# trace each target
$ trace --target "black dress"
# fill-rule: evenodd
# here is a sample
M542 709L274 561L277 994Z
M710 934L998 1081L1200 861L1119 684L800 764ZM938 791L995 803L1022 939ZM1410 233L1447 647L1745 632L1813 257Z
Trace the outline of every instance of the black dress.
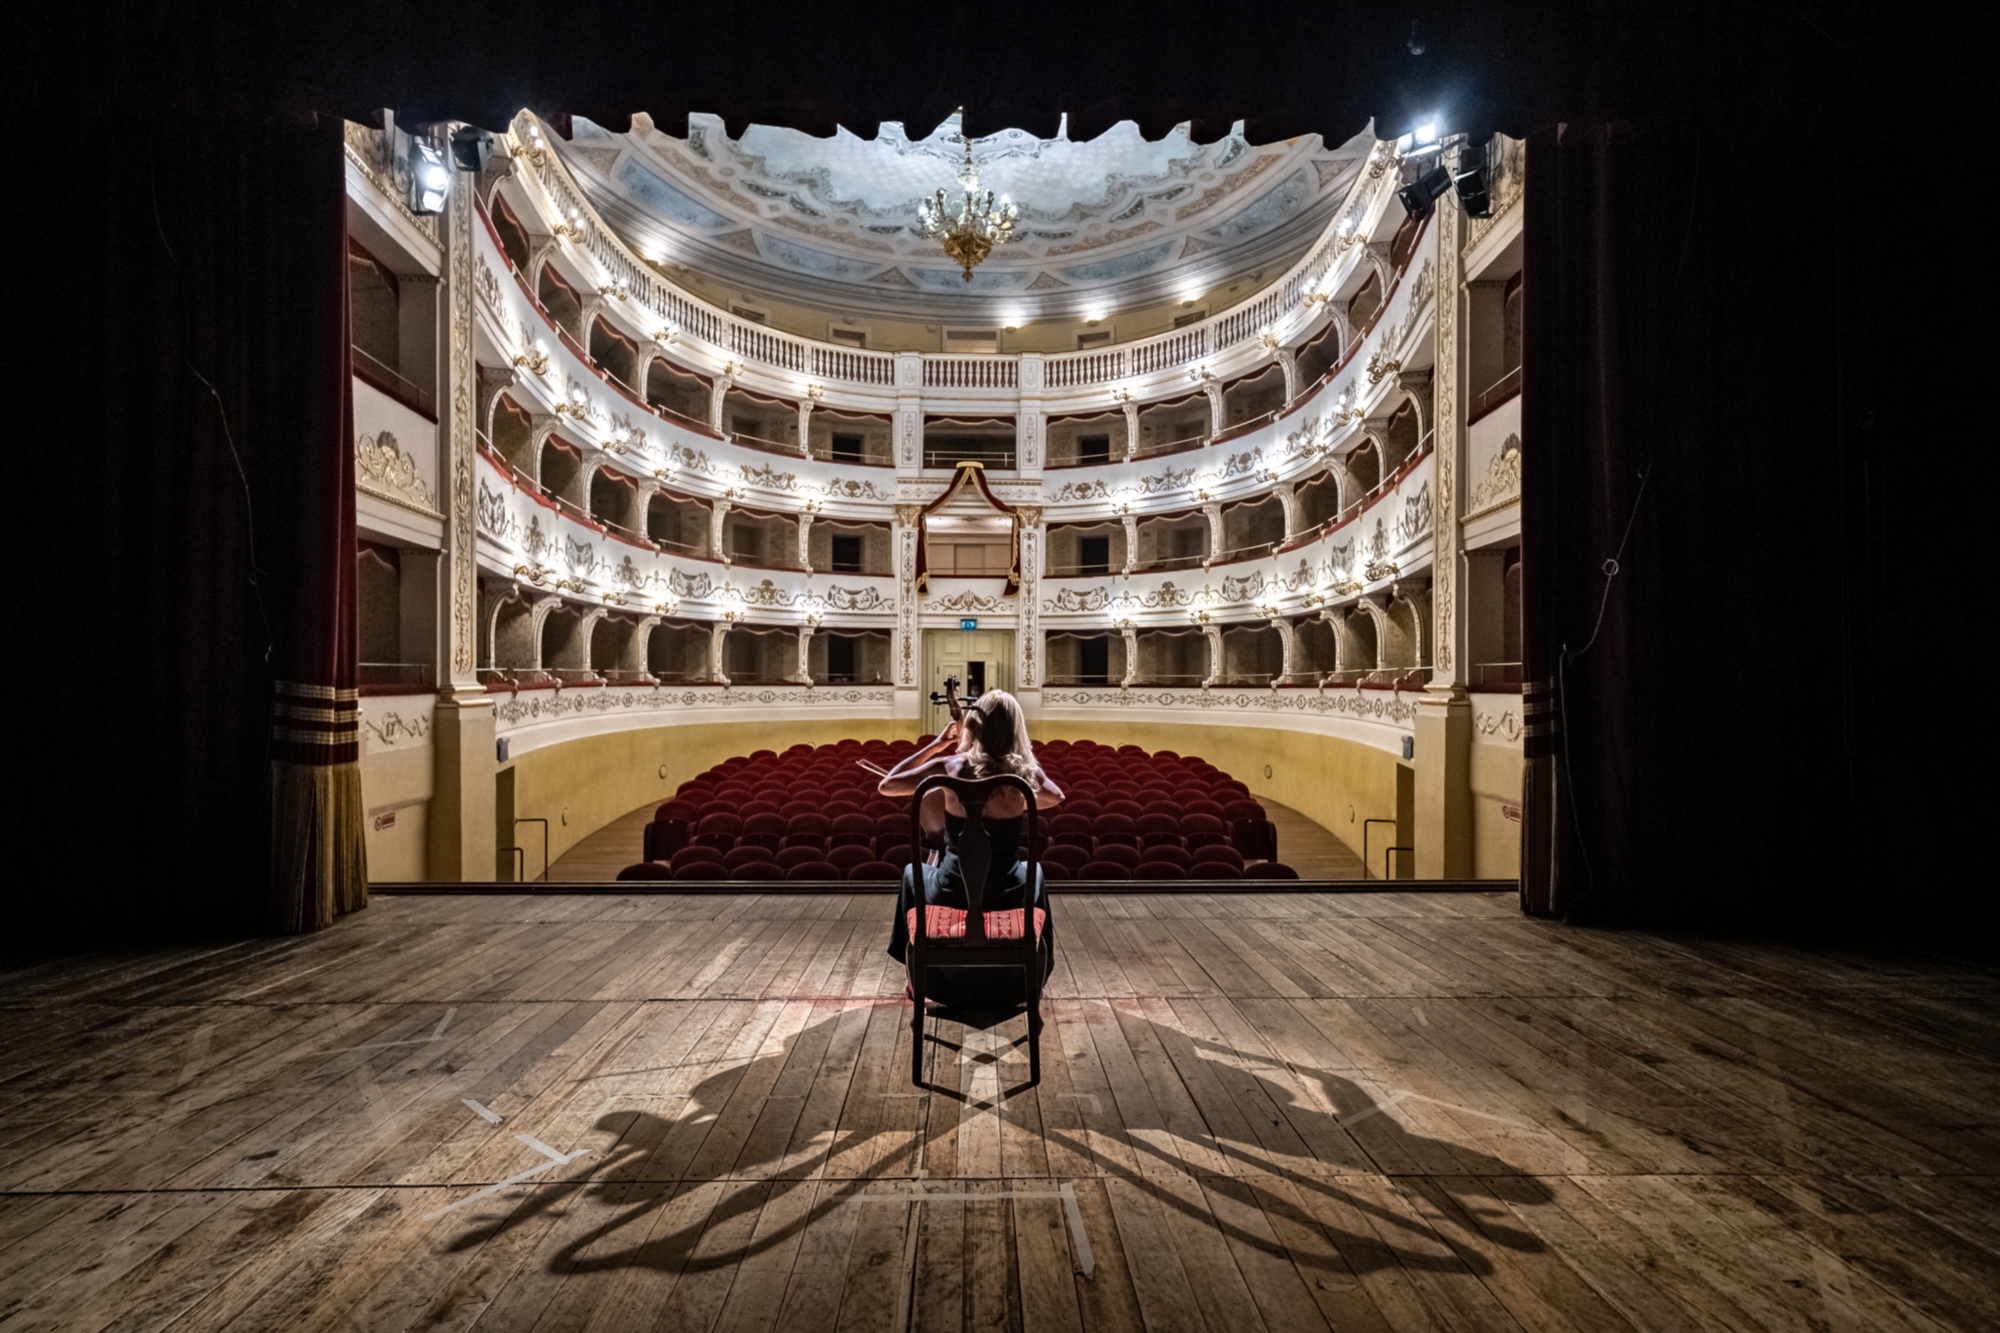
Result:
M969 904L957 847L966 823L964 816L946 815L945 848L938 864L906 867L887 952L899 962L906 961L909 909L922 904L968 909ZM1024 1003L1020 972L1004 967L927 967L927 999L949 1006L968 1008L994 1008ZM991 855L983 906L989 911L1021 908L1025 894L1028 865L1019 857L1025 818L987 821ZM1045 888L1038 871L1031 904L1044 911L1044 926L1039 945L1044 983L1053 969L1054 923ZM922 891L918 891L918 873L922 874Z

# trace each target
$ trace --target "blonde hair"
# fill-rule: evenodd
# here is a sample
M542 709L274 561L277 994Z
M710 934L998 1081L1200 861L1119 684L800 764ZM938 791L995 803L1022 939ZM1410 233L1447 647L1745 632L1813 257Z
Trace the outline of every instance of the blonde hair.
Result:
M969 775L980 779L1003 772L1013 773L1039 788L1045 779L1034 756L1024 712L1017 698L1005 690L990 690L967 708L965 732L959 751Z

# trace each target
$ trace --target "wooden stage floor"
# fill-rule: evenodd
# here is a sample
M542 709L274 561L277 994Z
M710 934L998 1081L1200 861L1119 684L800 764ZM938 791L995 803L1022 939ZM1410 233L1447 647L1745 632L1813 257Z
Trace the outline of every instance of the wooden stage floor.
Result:
M1525 919L1498 893L1120 897L1069 893L1057 900L1061 947L1039 1089L1025 1090L1024 1022L933 1021L928 1092L911 1087L903 978L883 953L884 895L386 897L321 935L0 967L0 1327L66 1329L1342 1329L1962 1329L2000 1326L2000 987L1993 972L1944 963L1564 927Z

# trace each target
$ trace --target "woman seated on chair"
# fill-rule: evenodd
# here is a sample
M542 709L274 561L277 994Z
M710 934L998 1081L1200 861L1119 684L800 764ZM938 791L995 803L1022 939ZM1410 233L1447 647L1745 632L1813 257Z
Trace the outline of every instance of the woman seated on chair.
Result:
M1020 703L1007 691L992 690L964 706L963 723L955 722L889 772L878 786L881 794L894 797L912 797L923 779L939 773L973 780L1011 772L1035 787L1038 818L1063 800L1062 792L1043 774L1034 757ZM965 827L966 813L955 794L936 788L926 794L919 818L928 843L942 833L943 849L936 863L911 867L906 873L887 951L900 962L906 960L908 910L920 904L965 908L969 905L956 846ZM1014 788L999 790L984 811L992 849L983 904L988 911L1039 906L1045 913L1041 948L1044 979L1053 968L1053 922L1039 873L1031 895L1026 892L1027 868L1021 844L1025 829L1026 799ZM997 969L952 969L965 975L929 998L964 1007L988 1007L1021 1002L1018 976Z

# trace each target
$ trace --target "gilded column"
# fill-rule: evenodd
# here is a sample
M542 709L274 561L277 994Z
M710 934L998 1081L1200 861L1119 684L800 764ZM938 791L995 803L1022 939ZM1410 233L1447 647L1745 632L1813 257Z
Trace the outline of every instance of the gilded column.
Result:
M920 658L918 603L916 576L918 529L922 507L919 503L896 504L893 535L897 580L896 625L892 650L892 676L895 683L895 715L911 718L921 717L921 694L918 681Z
M476 234L472 178L460 175L453 180L442 222L445 273L440 426L440 494L445 497L444 556L438 562L443 614L438 617L439 696L433 714L433 796L428 816L428 874L439 881L493 881L501 846L511 842L511 829L495 829L495 721L493 703L477 678L478 600L476 550L477 439L481 383L474 355L475 246Z
M1026 707L1038 704L1040 691L1039 664L1041 649L1039 622L1039 589L1044 541L1043 510L1037 506L1018 506L1015 511L1020 525L1020 532L1016 692Z
M1431 637L1431 678L1414 718L1416 764L1415 841L1416 874L1421 878L1460 878L1472 873L1471 704L1459 676L1461 633L1458 589L1461 540L1457 491L1463 465L1464 434L1460 411L1464 353L1461 336L1462 260L1460 247L1461 213L1455 206L1439 207L1434 227L1437 249L1432 390L1434 465L1433 556L1429 602Z

